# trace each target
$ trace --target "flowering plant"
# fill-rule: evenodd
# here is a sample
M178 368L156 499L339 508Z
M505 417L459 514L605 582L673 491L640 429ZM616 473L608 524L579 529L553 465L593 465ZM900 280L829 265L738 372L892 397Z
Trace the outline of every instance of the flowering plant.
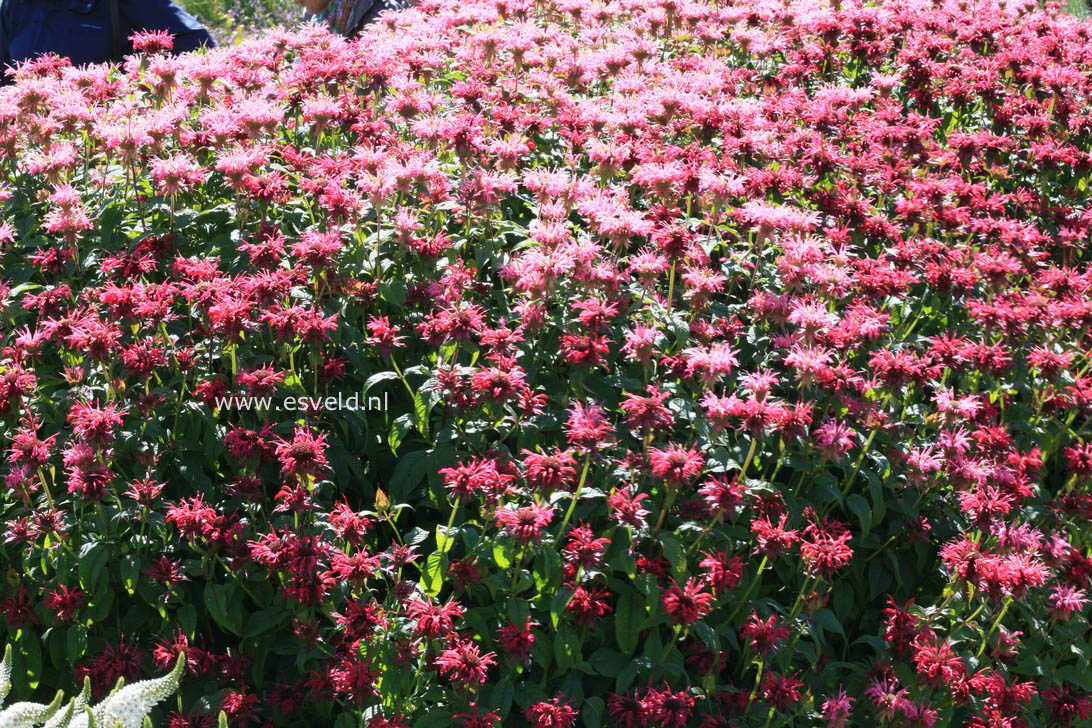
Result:
M20 66L0 95L2 502L0 610L14 649L13 695L26 701L89 681L90 699L185 656L178 703L155 717L170 728L211 726L221 710L231 726L671 726L1068 726L1092 717L1088 620L1092 386L1087 332L1092 324L1090 26L1048 8L995 3L646 0L424 0L350 43L313 27L174 58L150 35L121 67L72 68L53 56Z
M62 709L63 691L59 691L49 705L26 702L17 703L0 711L0 726L7 728L30 728L41 724L48 728L138 728L150 725L148 714L153 706L171 695L177 690L185 664L185 657L180 653L171 672L165 676L124 686L124 678L119 678L118 683L104 701L95 706L89 705L90 679L85 677L83 690ZM12 662L11 644L6 647L0 670L0 708L11 688Z

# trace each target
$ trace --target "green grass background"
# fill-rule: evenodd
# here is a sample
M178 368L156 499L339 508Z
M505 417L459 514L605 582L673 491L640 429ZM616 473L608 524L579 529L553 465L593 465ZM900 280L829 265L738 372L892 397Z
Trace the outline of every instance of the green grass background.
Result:
M301 7L293 0L175 0L206 25L220 44L238 42L248 34L279 25L290 27L303 20L304 14ZM1092 0L1062 0L1071 14L1083 19L1092 15Z
M279 25L291 27L304 19L303 9L293 0L175 0L185 9L205 24L219 44L236 43L248 34Z

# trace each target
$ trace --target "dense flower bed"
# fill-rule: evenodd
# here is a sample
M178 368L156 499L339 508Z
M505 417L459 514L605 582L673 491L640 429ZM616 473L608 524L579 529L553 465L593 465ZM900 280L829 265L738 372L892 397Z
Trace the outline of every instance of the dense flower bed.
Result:
M0 385L4 462L1 612L15 655L13 698L45 700L90 678L96 701L117 682L158 674L186 651L180 698L156 719L172 728L213 725L221 708L234 726L681 726L868 725L1064 726L1092 718L1092 642L1088 637L1092 383L1087 332L1092 325L1090 27L1056 12L956 2L853 3L530 0L425 0L350 43L310 28L177 59L161 52L170 39L147 33L123 69L74 69L54 58L24 66L0 96L4 329Z

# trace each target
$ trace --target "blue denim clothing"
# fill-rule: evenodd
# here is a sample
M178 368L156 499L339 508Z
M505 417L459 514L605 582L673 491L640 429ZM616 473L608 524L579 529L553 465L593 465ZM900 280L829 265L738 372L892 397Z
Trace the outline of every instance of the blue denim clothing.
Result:
M0 66L4 67L51 52L70 58L74 65L121 60L113 58L115 45L109 0L3 0L0 10ZM141 30L165 30L175 35L174 52L183 52L214 43L207 30L194 18L169 0L118 0L121 53L125 54L133 51L127 36Z

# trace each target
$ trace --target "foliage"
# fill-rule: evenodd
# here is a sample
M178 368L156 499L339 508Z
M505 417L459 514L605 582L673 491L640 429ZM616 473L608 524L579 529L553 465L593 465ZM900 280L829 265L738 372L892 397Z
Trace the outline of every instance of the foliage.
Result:
M186 656L178 704L154 720L172 728L213 725L221 709L231 725L504 726L1068 726L1092 717L1088 599L1092 389L1087 333L1092 323L1089 26L1062 12L981 2L790 2L427 0L347 42L316 28L277 32L205 54L170 57L151 33L122 68L73 69L50 57L23 67L0 95L3 303L0 421L4 434L0 608L13 649L13 698L41 702L90 678L91 699Z
M206 26L218 44L240 43L247 35L257 33L269 28L293 26L304 19L304 12L296 0L261 0L244 2L240 0L176 0L183 8Z

